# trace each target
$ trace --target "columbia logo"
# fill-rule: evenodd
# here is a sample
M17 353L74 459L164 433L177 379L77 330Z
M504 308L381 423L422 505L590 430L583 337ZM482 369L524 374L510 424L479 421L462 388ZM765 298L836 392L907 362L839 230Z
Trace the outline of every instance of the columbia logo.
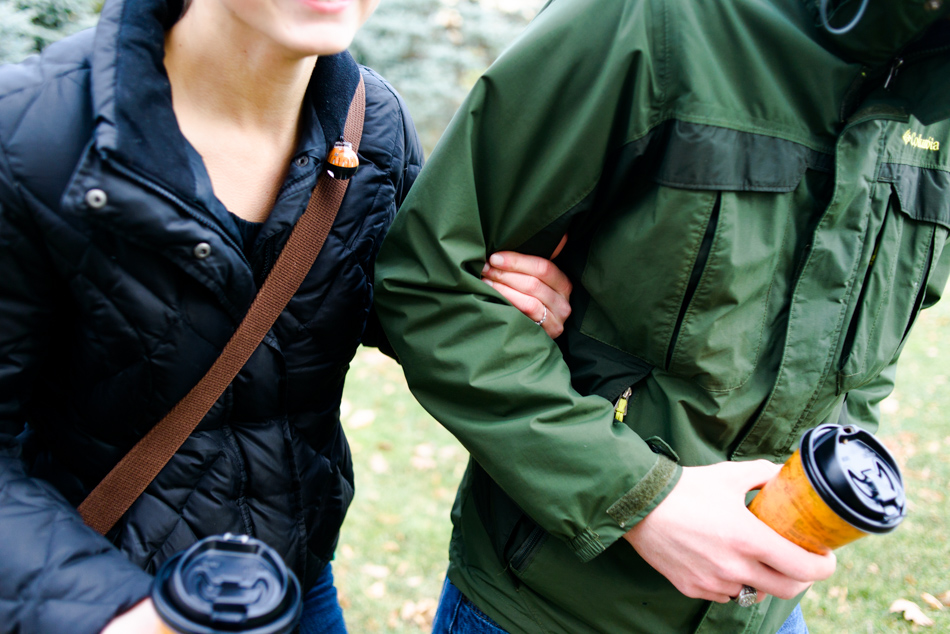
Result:
M910 145L917 148L932 151L938 151L940 148L940 143L932 137L926 139L909 129L902 135L902 139L905 145Z

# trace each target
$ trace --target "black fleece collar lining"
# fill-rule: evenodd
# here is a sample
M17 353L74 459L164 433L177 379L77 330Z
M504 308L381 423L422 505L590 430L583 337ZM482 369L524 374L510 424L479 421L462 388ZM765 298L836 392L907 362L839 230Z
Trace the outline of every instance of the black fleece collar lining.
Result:
M185 142L172 109L170 84L163 64L165 25L173 21L171 14L178 11L174 0L108 0L103 8L97 30L92 72L93 100L97 123L96 146L100 151L188 200L195 200L195 180L189 165ZM333 56L321 57L317 62L307 94L325 134L325 154L342 133L347 111L360 79L359 67L348 52L344 52Z
M888 63L927 31L930 26L950 15L950 4L946 3L935 9L925 0L874 0L870 2L863 17L853 29L845 34L835 35L828 32L821 24L818 7L821 0L803 0L813 15L820 36L825 43L843 59L861 63L873 68ZM832 11L841 11L840 23L847 23L861 4L861 0L840 0L829 4Z

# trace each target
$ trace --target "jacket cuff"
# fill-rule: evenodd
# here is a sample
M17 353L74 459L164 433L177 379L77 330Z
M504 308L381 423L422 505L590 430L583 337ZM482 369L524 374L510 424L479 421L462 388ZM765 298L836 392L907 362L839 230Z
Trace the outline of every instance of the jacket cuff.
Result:
M610 519L600 526L587 528L568 542L571 549L582 562L587 562L603 552L650 512L670 493L677 483L682 473L682 467L673 460L661 454L646 475L631 489L607 509L606 514Z
M607 514L618 523L621 528L626 528L628 524L635 523L635 519L663 492L674 478L678 479L678 475L681 470L674 461L660 454L657 460L641 481L606 510Z

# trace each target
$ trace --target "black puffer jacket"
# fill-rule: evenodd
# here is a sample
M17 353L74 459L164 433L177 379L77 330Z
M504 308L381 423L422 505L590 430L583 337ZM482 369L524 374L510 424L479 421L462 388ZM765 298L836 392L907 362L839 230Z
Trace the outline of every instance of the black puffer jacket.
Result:
M357 345L370 338L373 263L380 241L421 165L422 150L402 101L380 77L364 67L367 101L360 170L350 185L330 236L314 267L262 345L188 441L105 540L83 525L74 508L130 447L200 379L234 331L309 198L329 147L338 137L361 70L347 53L319 60L304 110L305 132L273 211L246 255L236 223L210 194L209 181L177 128L162 62L164 31L171 11L162 0L109 0L97 28L52 45L41 57L0 69L0 632L95 632L147 593L151 573L172 555L202 537L227 531L254 534L277 549L308 586L330 557L353 490L351 460L338 418L344 376ZM90 204L89 190L105 192L105 205Z

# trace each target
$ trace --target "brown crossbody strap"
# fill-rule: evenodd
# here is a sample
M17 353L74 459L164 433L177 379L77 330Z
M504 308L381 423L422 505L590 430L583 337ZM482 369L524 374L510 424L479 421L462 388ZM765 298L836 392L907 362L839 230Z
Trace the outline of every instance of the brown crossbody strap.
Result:
M286 244L244 318L216 361L195 387L124 456L77 508L84 522L101 534L107 533L125 513L182 445L236 376L263 339L311 269L332 225L345 193L348 182L323 174L319 178L306 210L297 221ZM361 77L345 123L344 138L356 150L362 135L365 107L365 87Z

